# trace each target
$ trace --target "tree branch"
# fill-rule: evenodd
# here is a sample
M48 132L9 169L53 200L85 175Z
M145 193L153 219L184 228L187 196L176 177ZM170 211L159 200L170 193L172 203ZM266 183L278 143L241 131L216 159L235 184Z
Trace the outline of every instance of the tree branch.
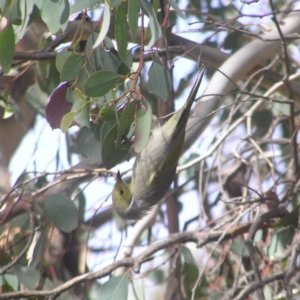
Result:
M224 231L218 231L211 233L203 233L196 231L179 233L173 235L161 242L157 242L152 244L143 252L135 257L124 258L115 262L99 271L91 272L78 276L70 280L51 290L37 291L28 291L4 293L5 294L0 295L0 299L7 299L5 300L27 297L45 297L56 296L80 283L95 280L112 274L112 272L119 268L125 267L126 268L132 268L134 272L138 273L140 270L141 264L152 259L156 252L177 244L192 242L196 243L199 248L204 246L209 243L217 241L223 236L222 241L227 240L248 232L252 225L252 223L245 223L232 228L224 235ZM274 226L274 222L262 223L260 228L270 228Z

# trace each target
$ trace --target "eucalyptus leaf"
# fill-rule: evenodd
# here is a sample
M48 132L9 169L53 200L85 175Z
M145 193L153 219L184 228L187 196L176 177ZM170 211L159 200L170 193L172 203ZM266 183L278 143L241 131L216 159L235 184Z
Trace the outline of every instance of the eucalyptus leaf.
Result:
M85 8L89 8L94 6L95 5L99 4L99 0L88 0L80 1L76 0L78 1L74 1L70 2L74 5L71 5L71 13L69 14L75 14L75 13L83 11Z
M118 52L120 57L123 62L126 60L127 54L127 43L128 45L127 36L128 28L126 11L125 8L125 3L121 4L123 5L119 5L116 9L115 24L115 35L118 47Z
M3 15L5 16L9 23L10 24L17 25L21 25L22 23L22 14L20 5L20 1L16 1L8 0L3 2L6 4L2 3L2 5L1 6Z
M178 6L176 2L173 0L167 0L170 5L180 17L184 19L185 17L182 11Z
M13 242L13 253L15 253L17 255L21 253L24 248L25 248L27 243L27 239L24 239L24 236L21 232L14 235L12 240ZM28 263L27 259L25 255L22 255L18 261L18 264L21 265L27 265ZM24 229L25 231L25 228Z
M293 210L283 217L276 222L275 226L276 228L289 227L296 227L299 225L299 221L300 205L297 205Z
M121 143L127 136L131 126L134 121L135 117L136 108L137 102L137 100L133 100L133 101L129 103L123 112L120 118L119 125L119 127L116 142L116 147L119 147Z
M197 266L195 265L197 265L193 255L192 254L191 250L187 247L185 246L181 246L180 249L180 253L184 258L185 262L189 264Z
M26 101L30 106L33 109L38 113L42 115L42 116L46 116L45 111L46 106L48 102L48 95L47 95L41 90L39 85L38 84L34 84L27 89L25 96Z
M130 275L127 274L109 279L108 281L104 283L100 289L99 294L99 295L101 299L117 300L127 300L128 294L128 282L129 276Z
M68 58L69 57L73 54L72 53L66 49L62 50L64 51L59 52L57 56L56 57L55 64L57 69L61 74L62 70L62 69L65 63Z
M110 6L113 7L117 7L121 5L123 1L121 0L110 0Z
M60 74L57 69L55 65L55 61L51 61L47 60L49 61L39 61L36 65L36 73L37 77L39 86L40 84L40 89L48 95L52 95L51 94L61 82L60 78Z
M76 144L76 152L81 154L85 157L87 158L90 163L96 163L100 161L101 159L101 149L99 139L96 138L96 135L100 135L101 124L95 124L91 123L90 126L92 128L82 127L77 137Z
M111 128L115 126L117 122L116 118L112 119L111 121L107 122L108 121L104 122L104 123L101 129L100 139L100 143L103 144L103 142L107 135L111 129Z
M41 229L38 231L36 231L35 245L33 250L32 259L30 262L29 266L33 268L34 268L40 264L41 262L41 258L43 254L46 240L45 232Z
M121 61L115 50L105 50L104 47L100 46L100 47L96 49L99 49L99 54L98 59L102 69L107 71L111 71L112 72L117 73L120 66L122 62Z
M106 168L106 169L110 169L115 166L122 161L128 152L129 148L130 148L130 144L124 147L116 147L116 141L118 132L118 128L117 124L110 129L103 140L103 142L101 150L101 155L103 163Z
M78 224L78 211L73 201L70 200L70 198L63 195L50 195L52 196L47 196L45 201L44 208L45 217L55 226L64 232L68 233L72 231L77 228Z
M128 0L128 14L129 26L130 32L132 39L133 43L136 39L136 38L138 31L138 15L139 17L138 11L139 13L138 1L134 0Z
M105 108L104 108L99 111L99 115L100 119L104 121L104 122L108 122L111 121L116 120L116 113L113 109Z
M66 28L68 21L70 10L69 0L54 1L48 0L44 0L43 5L41 11L41 16L43 21L45 22L49 29L51 33L55 34L60 30L64 31Z
M72 123L75 117L76 113L74 112L70 112L66 114L65 114L62 119L61 122L60 128L62 131L62 132L66 133L71 126Z
M27 213L16 217L9 222L11 223L9 223L11 227L19 227L25 229L23 228L28 228L29 221L29 217L28 213Z
M147 46L151 48L160 37L162 33L161 31L161 27L157 19L156 14L153 8L150 3L146 0L139 0L139 5L140 3L141 8L145 14L149 17L149 24L151 32L151 38Z
M2 31L0 34L0 63L4 72L7 73L11 70L11 65L14 53L15 42L15 38L13 28L11 24L8 24Z
M84 85L84 92L87 96L94 97L99 97L104 95L110 91L115 85L117 83L118 79L122 78L122 76L118 74L108 71L97 71L99 72L95 73L87 79Z
M31 267L24 267L15 268L14 271L18 279L24 286L30 290L34 290L38 285L40 281L41 274L40 271L37 270Z
M168 101L170 99L171 93L171 80L169 71L164 68L161 63L158 57L156 56L153 61L148 73L149 79L147 83L150 92L156 96L160 99L164 101Z
M135 137L133 145L136 153L140 153L146 146L148 142L151 130L152 120L152 110L150 104L146 101L142 100L143 107L140 107L137 109L135 127Z
M74 120L77 123L81 125L89 127L90 125L90 103L80 96L77 92L70 89L68 90L71 91L71 92L73 104L72 109L71 111L75 113Z
M22 17L22 21L20 25L18 26L14 26L14 31L19 40L20 39L21 39L27 31L28 27L27 27L30 20L31 14L33 10L34 6L34 0L26 0L22 1L14 1L14 3L19 2L20 6L20 12Z
M109 29L111 17L110 19L110 9L109 5L107 1L104 1L104 5L103 18L101 27L100 32L93 46L93 48L95 48L99 46L103 41L106 36Z
M19 282L17 276L12 274L4 274L4 279L7 284L15 291L17 291Z
M71 54L66 60L61 70L61 76L60 76L62 81L71 81L77 78L78 77L81 70L83 58L79 55Z
M273 235L270 243L268 247L266 247L266 254L272 259L277 258L283 256L286 249L291 246L295 233L295 228L289 227L291 228L284 229L278 232L277 234Z

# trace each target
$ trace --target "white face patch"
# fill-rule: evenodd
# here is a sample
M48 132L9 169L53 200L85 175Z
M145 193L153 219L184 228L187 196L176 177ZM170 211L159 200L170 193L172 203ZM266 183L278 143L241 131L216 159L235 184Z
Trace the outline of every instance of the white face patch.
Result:
M130 204L128 208L128 211L130 211L134 205L135 203L134 196L132 196Z

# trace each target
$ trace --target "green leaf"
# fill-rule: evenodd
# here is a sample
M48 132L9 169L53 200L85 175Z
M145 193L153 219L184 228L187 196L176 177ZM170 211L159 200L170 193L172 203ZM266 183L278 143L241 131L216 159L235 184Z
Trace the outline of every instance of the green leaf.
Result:
M160 269L155 269L151 271L147 274L147 278L152 281L155 285L161 284L165 280L164 271Z
M268 285L264 285L263 290L264 295L265 299L274 299L273 289L269 286Z
M181 246L180 249L180 253L184 258L185 262L190 264L193 265L197 266L196 262L193 256L191 250L187 247L185 246Z
M127 17L125 8L125 4L121 4L123 5L119 5L116 9L115 24L115 35L117 43L119 56L123 62L126 60L127 54L127 34L128 30Z
M35 5L38 9L39 10L43 9L42 8L42 7L44 0L39 1L41 0L34 0L35 4Z
M104 40L104 45L101 45L93 50L93 45L98 35L94 32L89 38L87 42L86 48L86 52L89 53L86 57L87 57L88 64L92 66L93 72L101 70L111 71L112 72L117 73L119 68L122 63L119 57L117 52L114 48L112 41L106 36Z
M13 242L13 250L12 248L13 253L18 254L20 254L22 250L26 247L27 241L28 240L24 239L24 235L20 233L18 233L14 235L12 240ZM26 255L24 255L18 260L18 264L23 265L27 265L28 261L27 260Z
M192 289L193 289L199 274L199 272L196 266L186 263L185 262L183 269L183 275L184 281L183 279L185 291L188 299L191 299L192 293ZM205 291L207 287L207 282L205 277L204 275L195 290L195 299L200 299L203 297L207 296L207 294Z
M66 49L62 50L64 51L59 52L56 58L55 63L56 67L59 73L60 72L61 74L62 70L62 69L65 63L69 56L70 57L72 54L72 52L71 52Z
M120 66L122 62L121 61L115 50L113 52L112 50L108 51L103 48L105 47L100 46L100 47L95 50L98 50L99 48L99 57L96 58L99 62L103 70L110 71L116 73L117 73Z
M95 5L99 4L99 0L86 0L82 1L73 1L71 2L75 4L73 5L71 5L71 13L69 14L75 14L75 13L83 11L86 8L91 8Z
M183 277L183 282L186 294L188 299L191 299L192 293L192 289L194 289L194 286L197 281L199 275L199 271L197 265L191 252L187 247L183 246L181 247L180 248L180 252L183 256L185 260L182 271ZM198 284L195 291L195 299L199 299L207 295L205 291L207 287L207 282L205 276L203 276L201 281Z
M129 25L130 33L132 38L132 42L133 42L137 39L136 38L138 31L138 18L139 16L138 11L139 13L138 1L134 0L129 0L128 3L128 13Z
M11 24L9 24L4 28L0 34L0 63L4 72L4 73L8 73L10 71L14 53L15 42L15 38L13 28Z
M127 53L127 56L125 62L120 65L118 72L120 75L124 75L125 76L130 73L133 61L132 58L132 54L129 50Z
M191 299L191 291L194 285L197 280L199 273L199 271L197 267L193 264L192 264L185 262L182 270L183 278L185 290L188 296L188 299Z
M73 121L76 114L75 112L70 112L66 114L65 114L62 119L61 121L60 128L62 131L62 132L66 133L70 127Z
M135 133L135 137L133 145L136 153L140 153L146 146L148 142L151 130L152 120L152 110L150 104L146 101L142 100L141 103L142 103L144 107L139 107L136 114Z
M22 21L20 25L18 26L14 26L14 31L19 40L20 39L24 36L25 32L26 34L28 24L30 20L30 17L34 7L34 0L26 0L20 1L20 3L20 12L22 17ZM19 1L13 1L15 2L19 2Z
M69 198L63 195L52 195L47 197L46 198L44 208L45 217L55 226L64 232L68 233L77 228L78 224L78 211L73 201Z
M139 5L140 3L141 8L145 14L149 17L149 24L151 32L151 38L147 46L148 47L152 47L161 35L161 28L156 16L156 14L153 8L150 3L146 0L139 0Z
M104 122L108 122L111 121L116 120L116 114L114 110L112 109L104 108L100 110L99 115L100 119L104 121Z
M254 133L253 132L253 136L258 137L263 137L268 131L273 121L273 112L267 109L263 110L255 111L252 118L253 125L256 125L256 129Z
M99 72L95 73L87 79L84 85L84 92L87 96L94 97L99 97L104 95L110 91L115 85L117 83L118 79L122 78L122 76L118 74L108 71L97 71Z
M88 159L89 162L93 164L99 162L101 159L101 148L99 140L98 141L100 134L101 124L96 125L92 123L91 122L90 128L84 127L81 129L77 137L76 144L76 152L81 154ZM95 137L98 136L98 139Z
M118 128L117 124L110 129L104 138L103 141L101 152L103 163L106 168L106 169L110 169L115 166L123 160L128 151L130 147L130 145L125 146L117 148L115 144L118 132Z
M40 87L47 95L51 95L53 91L61 82L60 77L60 75L55 65L55 61L51 61L47 60L49 61L40 61L36 63L36 68L35 66L36 73Z
M95 48L99 46L103 41L106 36L109 29L110 23L110 9L109 5L107 1L104 1L104 9L102 23L101 27L100 32L94 44L93 48Z
M111 279L102 285L99 292L99 299L120 300L127 300L128 294L128 284L129 276L130 275L127 274L120 276Z
M71 54L66 60L63 66L62 65L61 75L61 77L60 75L62 81L71 81L77 78L78 77L81 70L82 64L82 60L83 60L82 56L79 55Z
M48 27L49 31L54 34L55 34L60 30L64 31L67 25L68 20L70 11L70 8L68 0L53 1L51 0L44 0L41 12L41 16L43 21L45 22Z
M41 263L41 258L44 252L44 250L46 239L45 234L43 230L39 230L41 231L36 231L36 236L38 237L35 244L32 256L32 259L30 263L30 267L34 268L39 264Z
M224 49L229 50L230 50L230 53L233 53L239 50L243 45L244 41L244 37L243 33L238 31L243 29L243 26L240 26L240 24L231 24L231 26L236 28L236 31L234 30L227 35L224 41L223 45Z
M4 2L6 2L7 3L2 3L1 7L2 9L3 15L7 18L8 22L9 23L15 25L21 25L22 23L22 14L20 6L20 1L13 1L9 0Z
M119 126L118 131L116 143L116 147L119 147L122 141L126 138L133 123L135 118L135 114L137 102L137 100L133 100L133 101L129 103L123 112L120 118Z
M17 217L16 217L9 222L10 226L13 227L19 227L25 229L25 224L27 229L28 227L29 222L29 218L28 214L24 214L22 215L21 215Z
M117 7L122 4L123 1L121 0L110 0L110 6L113 7Z
M15 291L17 291L19 282L17 277L16 275L8 274L4 274L4 279L7 284Z
M90 114L89 116L90 110L90 105L89 101L85 101L85 99L73 89L69 89L67 95L71 97L73 104L71 112L75 113L74 121L79 124L85 126L90 127Z
M69 0L61 0L60 3L60 12L59 10L60 20L61 30L63 33L67 27L69 19L70 13L70 7Z
M168 101L170 99L171 91L171 80L169 72L161 65L159 58L156 55L148 73L149 79L147 83L147 84L149 91L160 99L164 101Z
M176 2L172 0L167 0L170 5L180 17L184 19L185 17L182 11L178 6Z
M240 257L249 257L249 253L248 249L245 244L243 240L238 238L235 239L234 238L230 248L231 251Z
M34 290L38 285L40 280L41 273L37 270L31 267L20 267L18 268L14 268L14 272L16 275L18 279L24 286L30 290Z
M299 225L299 219L300 205L297 205L294 209L282 218L276 222L275 227L276 228L288 227L290 226L295 228L296 227Z
M0 0L0 8L3 13L5 10L9 5L10 4L9 1L5 0Z
M272 259L277 257L281 257L286 249L291 246L295 233L295 228L290 227L286 229L282 230L272 237L271 241L268 247L266 247L266 254Z
M75 102L74 102L72 110L74 109L75 114L74 121L79 124L84 126L89 127L90 125L90 117L89 115L90 111L90 107L88 102L84 104L81 102L77 101Z
M77 80L78 85L82 88L84 85L84 84L89 77L95 73L95 69L90 61L85 60L85 62L84 62L80 73Z
M103 144L103 142L107 135L113 126L114 127L117 123L117 119L115 118L110 121L108 121L104 122L104 123L101 129L100 139L100 143Z
M25 97L26 101L32 109L33 109L38 113L45 117L46 116L45 111L48 101L48 95L47 95L41 90L39 85L37 84L33 84L35 85L30 86L26 91Z

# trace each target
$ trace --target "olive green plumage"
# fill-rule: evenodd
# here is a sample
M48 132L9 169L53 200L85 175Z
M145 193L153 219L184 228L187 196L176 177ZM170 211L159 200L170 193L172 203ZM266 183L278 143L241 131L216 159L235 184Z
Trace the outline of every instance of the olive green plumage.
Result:
M204 68L202 68L194 85L184 106L173 115L162 127L156 128L151 132L147 146L143 149L141 153L137 154L133 169L132 179L129 185L123 182L119 173L112 193L113 205L117 212L125 219L140 219L144 214L161 200L168 190L175 177L177 164L181 153L184 141L186 125L190 114L191 107L194 101L204 73Z

